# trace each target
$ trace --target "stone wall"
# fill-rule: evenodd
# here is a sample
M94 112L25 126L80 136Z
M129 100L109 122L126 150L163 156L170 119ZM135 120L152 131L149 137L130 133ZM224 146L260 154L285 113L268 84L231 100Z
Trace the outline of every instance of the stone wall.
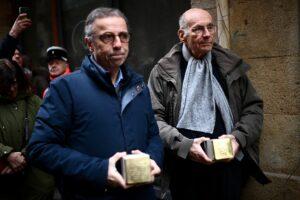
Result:
M261 186L252 179L246 187L243 193L243 200L261 199L284 200L297 199L300 195L300 156L299 152L300 142L300 101L299 97L300 87L300 78L299 27L299 0L230 0L229 5L230 43L231 49L243 57L252 67L249 73L249 76L258 92L264 98L264 127L261 140L260 148L261 166L268 176L272 179L272 183L265 186ZM191 7L201 7L208 8L215 17L217 1L210 0L194 0Z

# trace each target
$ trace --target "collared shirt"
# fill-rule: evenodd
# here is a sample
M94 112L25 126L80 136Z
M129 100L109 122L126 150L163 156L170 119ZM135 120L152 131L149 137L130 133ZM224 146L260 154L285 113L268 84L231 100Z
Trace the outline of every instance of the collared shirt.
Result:
M113 85L117 92L118 90L119 92L120 83L123 79L123 75L121 70L119 69L116 81L115 82ZM104 69L101 65L98 64L94 58L94 57L95 56L91 55L91 59L94 64L101 70L101 72L105 74L109 72L108 71Z

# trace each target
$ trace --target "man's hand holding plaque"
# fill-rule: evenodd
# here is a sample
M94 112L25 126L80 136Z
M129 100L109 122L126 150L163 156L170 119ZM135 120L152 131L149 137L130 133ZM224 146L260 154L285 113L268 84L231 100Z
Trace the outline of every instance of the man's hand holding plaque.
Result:
M126 152L117 152L117 153L113 155L113 156L109 158L108 173L107 178L109 187L121 187L125 189L126 189L130 186L126 185L125 181L122 176L118 171L116 167L116 165L117 161L121 159L122 157L126 155Z
M199 138L195 138L189 152L189 158L194 161L209 165L213 163L212 159L209 158L206 154L204 149L202 148L201 144L205 143L204 142L209 140L209 138L205 137L201 137Z
M126 184L131 185L137 185L151 183L155 180L154 179L155 175L158 175L161 171L160 169L154 160L150 159L149 155L144 153L139 150L133 150L131 155L124 156L122 159L122 173L123 177L125 180Z
M215 162L218 161L229 161L233 159L238 151L239 151L239 145L234 136L232 135L222 135L217 139L213 139L206 141L202 144L202 148L203 148L207 156Z
M223 135L218 138L220 139L229 138L231 141L233 152L234 157L239 151L240 150L240 146L235 137L236 136L229 134L225 134L227 135Z
M124 152L119 152L115 154L109 158L108 175L108 185L111 187L121 187L125 189L143 184L152 183L156 174L157 176L161 171L160 169L154 160L150 159L150 156L138 150L132 150L132 154L128 155ZM120 160L121 162L122 173L119 172L116 167L116 163Z

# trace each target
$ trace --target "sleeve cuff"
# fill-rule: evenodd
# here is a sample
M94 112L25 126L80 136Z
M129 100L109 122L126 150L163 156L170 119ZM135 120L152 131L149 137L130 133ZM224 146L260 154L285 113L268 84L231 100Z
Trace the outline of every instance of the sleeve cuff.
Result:
M181 145L178 150L177 155L182 158L186 159L191 147L193 143L193 139L186 138L184 137L181 143Z
M236 130L232 132L232 135L234 135L237 141L241 146L243 148L247 147L246 146L246 138L242 133L241 135L240 131Z

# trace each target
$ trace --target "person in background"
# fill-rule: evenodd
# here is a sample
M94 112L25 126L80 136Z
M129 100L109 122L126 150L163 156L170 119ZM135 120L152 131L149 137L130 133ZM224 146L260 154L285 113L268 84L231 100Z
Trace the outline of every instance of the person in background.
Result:
M24 50L22 46L20 45L18 40L21 34L32 25L32 21L28 18L26 13L21 13L16 19L8 34L6 36L1 42L0 45L0 58L6 58L17 63L24 71L29 80L30 79L32 75L30 68L27 66L25 66L24 57Z
M68 61L68 57L66 49L65 49L62 47L56 46L52 46L47 49L47 61L49 73L50 82L51 81L58 77L63 75L67 75L71 73L70 67ZM43 98L44 98L48 90L48 88L46 88L46 89L43 93Z
M30 160L38 166L52 173L57 177L61 194L63 199L74 199L99 200L103 199L126 200L155 200L155 194L152 184L147 184L134 187L129 187L118 170L118 161L127 154L135 154L146 153L150 155L151 174L153 179L155 175L159 174L163 155L163 150L152 108L149 91L141 76L124 64L128 56L130 35L126 17L119 10L111 8L97 8L88 15L85 24L85 41L91 54L85 57L79 70L67 76L63 76L51 81L49 89L38 113L33 135L30 140L28 147L28 153Z
M52 176L30 165L25 155L27 142L31 136L36 114L39 108L41 101L41 99L32 93L29 81L21 68L17 65L15 65L7 59L0 59L0 144L0 200L18 200L22 199L27 200L51 200L53 195L54 187L54 180Z
M26 16L28 15L25 13L21 13L16 19L8 34L6 36L1 42L0 45L0 58L6 58L10 60L12 60L13 57L19 43L18 39L21 34L32 25L32 21L28 18Z
M20 45L17 45L13 55L12 60L16 62L23 70L27 78L30 80L32 79L32 72L30 64L30 60L29 56L25 54L24 48Z
M166 171L169 175L171 195L174 200L181 200L185 199L194 200L236 200L240 199L241 191L249 175L255 176L260 183L265 184L269 182L258 166L258 145L263 123L263 102L256 92L246 74L249 67L240 57L215 43L216 27L211 16L207 11L197 8L189 9L180 17L178 35L181 42L173 47L157 64L152 70L148 83L155 115L160 131L160 135L166 146ZM208 157L201 146L202 142L215 138L231 138L235 159L219 162L215 162Z

